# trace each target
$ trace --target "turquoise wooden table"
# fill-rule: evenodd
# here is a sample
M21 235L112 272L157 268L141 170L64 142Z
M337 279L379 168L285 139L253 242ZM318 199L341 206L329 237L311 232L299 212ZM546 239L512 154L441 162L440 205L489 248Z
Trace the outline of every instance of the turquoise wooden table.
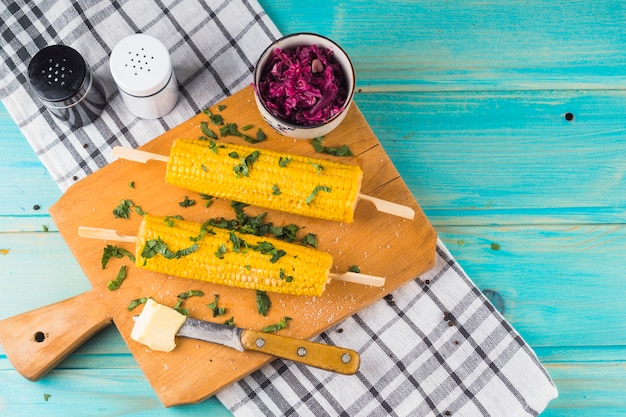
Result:
M441 1L341 2L259 1L282 32L315 31L339 42L353 59L358 81L356 102L440 236L469 275L534 349L559 388L559 398L551 402L544 416L626 416L626 149L626 4L615 1L489 2ZM90 286L46 211L62 195L4 108L0 106L0 263L1 319L76 295ZM16 372L0 349L0 410L7 415L72 415L229 416L229 412L214 398L198 405L163 408L114 326L97 335L38 383L28 382Z

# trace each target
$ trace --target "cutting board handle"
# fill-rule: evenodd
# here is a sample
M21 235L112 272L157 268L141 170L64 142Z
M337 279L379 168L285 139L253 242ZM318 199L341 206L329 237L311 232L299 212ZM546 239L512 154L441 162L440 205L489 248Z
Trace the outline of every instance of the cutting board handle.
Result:
M36 381L56 366L61 361L92 336L112 322L112 318L109 312L109 306L103 301L102 292L94 289L65 300L5 319L0 322L0 342L8 358L18 372L29 380Z

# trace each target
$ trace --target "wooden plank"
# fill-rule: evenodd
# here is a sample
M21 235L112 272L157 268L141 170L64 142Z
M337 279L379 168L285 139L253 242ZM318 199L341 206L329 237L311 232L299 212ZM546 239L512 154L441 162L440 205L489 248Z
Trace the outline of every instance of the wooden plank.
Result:
M620 70L626 60L623 35L625 4L613 1L540 1L522 2L511 0L496 2L469 2L456 0L451 2L347 2L320 7L317 3L304 4L295 0L260 1L283 34L311 30L330 37L341 45L353 60L357 75L357 86L367 92L413 91L522 90L587 89L623 89L626 85L626 74Z
M48 208L58 200L62 193L60 189L54 182L6 110L2 103L0 103L0 132L2 132L2 152L0 152L0 181L3 198L0 199L0 231L42 231L42 225L47 223L50 228L55 228L47 219Z
M464 224L469 225L559 223L624 223L623 196L626 192L626 180L623 175L626 150L623 145L624 129L622 121L626 108L626 93L622 91L549 92L518 91L514 92L460 92L436 93L360 94L356 100L391 159L433 224ZM569 122L564 116L571 112L575 118Z
M624 258L626 227L619 225L587 225L573 226L563 225L541 226L522 225L490 228L445 226L438 228L439 236L479 288L484 291L488 289L499 292L505 304L504 315L533 347L554 346L622 346L626 344L626 334L622 331L626 318L626 310L622 308L626 293L626 287L622 278L626 265Z
M177 415L194 416L229 417L233 415L215 398L210 398L200 404L178 406L174 408L164 408L155 396L151 387L140 369L107 369L89 368L91 369L54 370L37 384L26 380L14 370L0 370L0 409L2 415L11 416L25 415L25 411L30 415L44 415L50 417L67 416L69 408L71 415L79 415L84 417L119 415L154 416L156 417Z

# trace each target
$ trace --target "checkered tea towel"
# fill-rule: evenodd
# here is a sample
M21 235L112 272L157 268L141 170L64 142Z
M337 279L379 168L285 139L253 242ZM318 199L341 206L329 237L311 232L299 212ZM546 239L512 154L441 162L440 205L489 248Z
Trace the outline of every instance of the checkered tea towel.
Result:
M2 1L0 8L3 64L0 68L0 98L62 190L111 161L111 146L118 145L137 147L186 120L201 110L249 84L256 59L267 45L280 34L258 3L250 0L232 1L133 0L112 2L80 1ZM557 394L556 388L530 348L473 284L439 240L436 265L432 270L318 337L324 343L348 346L360 352L362 359L361 370L354 376L344 376L278 360L219 392L216 396L237 416L531 416L538 415ZM31 57L42 47L57 43L67 44L80 52L105 88L108 102L100 118L90 125L73 130L55 119L31 93L27 80L27 67ZM174 110L160 120L135 119L124 107L108 69L108 57L119 40L138 31L161 39L170 52L180 88L180 99Z

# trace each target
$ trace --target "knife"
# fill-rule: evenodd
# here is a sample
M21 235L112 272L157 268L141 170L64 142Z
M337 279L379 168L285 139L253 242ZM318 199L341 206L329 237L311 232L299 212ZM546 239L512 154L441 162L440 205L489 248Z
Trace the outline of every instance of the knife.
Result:
M358 370L360 365L360 356L356 351L345 348L334 346L283 336L225 325L187 317L175 335L218 344L232 348L241 352L246 351L255 351L300 363L310 366L347 375L355 374ZM134 320L138 320L138 316L133 316Z

